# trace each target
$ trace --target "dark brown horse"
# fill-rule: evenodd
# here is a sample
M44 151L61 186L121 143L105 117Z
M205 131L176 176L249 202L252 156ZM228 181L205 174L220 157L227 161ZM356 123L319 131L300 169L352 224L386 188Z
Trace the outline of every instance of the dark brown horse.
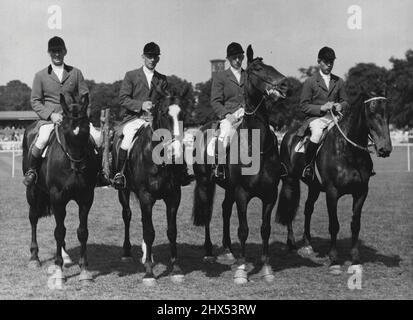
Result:
M29 216L32 229L31 253L30 264L36 266L40 265L36 232L37 232L37 223L39 218L53 214L56 222L56 227L54 233L57 245L54 274L52 278L55 288L62 288L64 278L62 269L63 263L62 250L65 246L65 238L66 230L64 224L66 213L66 205L72 199L79 205L79 226L77 230L77 235L81 244L79 264L81 271L79 279L86 283L91 281L92 277L87 269L88 263L86 251L86 245L88 237L88 228L87 223L89 211L93 203L98 165L93 146L90 140L89 121L87 114L87 108L89 104L88 94L81 98L81 104L75 103L67 105L65 98L61 93L60 100L63 111L63 120L60 126L55 126L55 132L51 138L46 157L43 162L36 183L26 189L27 200L30 207ZM30 148L34 137L29 135L36 123L26 129L23 141L23 172L27 171L28 156L31 152Z
M325 192L329 219L329 230L331 238L331 244L329 252L331 273L340 273L340 267L337 254L336 243L339 226L337 215L337 203L340 197L346 194L351 194L353 198L353 215L351 225L352 236L351 253L353 265L360 265L358 245L360 226L361 211L369 190L368 186L372 169L372 162L368 148L369 137L373 142L378 157L388 157L392 150L389 129L387 99L383 96L369 95L360 90L357 98L344 113L340 121L335 120L337 124L327 135L318 153L315 163L319 173L319 178L311 182L308 186L308 195L304 211L305 219L304 234L303 238L304 242L303 253L312 254L313 250L311 246L310 223L315 201L317 200L321 191ZM283 138L280 151L281 160L287 169L288 175L283 177L276 217L279 222L288 226L288 241L294 245L294 238L291 221L298 209L300 197L300 179L305 163L304 154L294 151L300 138L296 136L296 131L292 128ZM334 119L338 118L332 112Z
M230 144L229 150L236 150L237 162L230 161L231 156L226 157L226 180L217 184L225 189L225 198L222 205L223 213L223 246L228 254L232 254L232 250L230 234L230 218L234 201L237 205L239 222L238 235L241 245L241 254L237 262L238 267L234 277L235 283L244 283L249 280L245 268L246 261L245 254L246 242L249 231L247 220L247 205L252 198L257 197L262 200L262 218L261 233L263 245L263 250L261 260L263 264L261 273L266 281L273 281L273 272L269 264L269 241L271 226L271 214L277 198L277 189L281 172L281 167L276 138L270 129L267 108L274 105L274 98L285 97L287 89L286 78L271 66L264 64L261 58L253 58L253 51L250 45L247 50L248 65L246 71L245 93L246 99L245 114L243 120ZM194 225L205 226L205 242L206 258L212 257L212 244L210 238L210 226L216 182L214 178L212 165L198 162L193 165L196 178L193 209ZM257 146L259 154L255 154L258 164L256 172L247 173L245 169L251 167L251 163L247 164L240 163L241 154L247 151L254 158L253 153L257 153ZM258 140L253 142L253 131L258 132ZM205 126L204 140L207 135L206 130L212 126ZM204 151L205 159L207 156L206 147Z
M131 256L131 245L129 235L131 217L132 213L129 204L131 192L135 193L139 202L142 216L143 238L142 248L143 252L143 261L146 271L142 282L147 285L155 285L156 279L153 270L154 264L152 260L152 247L155 237L155 232L152 220L153 206L157 200L163 200L166 205L167 235L170 242L171 262L169 269L172 281L179 282L183 280L183 273L178 263L176 242L177 232L176 217L181 198L181 184L178 176L183 158L182 137L183 139L182 124L183 114L180 107L180 98L164 91L160 88L156 87L151 98L154 105L152 111L153 117L152 126L146 126L138 135L130 151L125 173L128 188L119 191L119 200L122 206L122 212L125 228L122 260L129 260ZM113 159L116 159L116 148L113 148ZM114 145L118 144L118 138L115 138Z

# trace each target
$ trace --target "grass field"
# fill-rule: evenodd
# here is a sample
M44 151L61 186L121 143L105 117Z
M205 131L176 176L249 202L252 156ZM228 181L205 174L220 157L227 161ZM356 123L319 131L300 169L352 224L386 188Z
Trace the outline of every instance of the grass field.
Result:
M235 299L413 299L413 196L413 172L407 173L406 148L396 148L391 157L384 160L374 158L377 175L370 180L370 192L365 204L362 216L361 239L361 256L363 263L362 290L351 290L347 286L349 275L343 272L340 276L329 275L327 252L329 244L328 222L324 195L317 201L312 223L313 245L317 254L308 259L285 250L286 230L273 222L270 242L271 264L275 272L275 281L270 286L261 280L255 270L251 271L250 282L240 287L232 283L233 271L229 265L203 263L203 228L193 227L191 219L193 185L183 188L183 197L178 216L178 252L185 275L184 284L173 284L164 273L169 257L169 247L165 229L166 219L163 202L155 205L154 220L156 235L154 246L155 274L159 277L157 287L145 287L142 283L143 267L139 261L141 234L140 212L134 200L132 208L131 238L133 246L133 262L125 263L120 261L123 239L123 223L116 192L112 189L96 189L95 201L89 216L89 231L88 252L90 269L94 275L95 281L90 287L82 287L77 278L79 271L77 264L65 269L67 280L65 289L61 291L50 290L47 285L47 267L52 264L55 250L54 229L54 218L47 218L40 221L38 227L39 256L43 266L38 270L28 269L30 237L30 225L24 187L21 182L20 162L16 164L16 177L11 179L10 154L0 154L0 298L5 299ZM261 220L261 204L255 199L250 202L248 217L250 232L247 247L247 255L252 266L258 261L261 250L260 228ZM340 257L344 264L348 265L350 240L351 198L346 196L339 203L339 213L340 229L338 245ZM75 262L79 256L79 245L76 235L78 221L76 207L70 202L66 222L67 233L66 238L68 251ZM218 187L211 235L217 254L221 243L222 228L221 213L222 190ZM302 197L298 216L294 225L297 240L301 238L303 227L302 208L306 197ZM238 219L234 208L231 229L235 250L239 249L237 235ZM302 185L303 195L307 192Z

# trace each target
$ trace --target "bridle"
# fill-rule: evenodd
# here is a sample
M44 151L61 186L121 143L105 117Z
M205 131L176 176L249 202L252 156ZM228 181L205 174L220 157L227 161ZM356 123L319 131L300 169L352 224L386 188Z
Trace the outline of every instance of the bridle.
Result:
M84 153L82 157L80 159L76 159L72 156L69 153L65 148L61 141L60 136L60 131L59 129L60 125L55 125L56 137L57 140L62 149L62 150L68 158L73 165L74 163L74 166L71 166L73 170L78 171L82 171L75 168L76 164L80 164L80 163L84 162L84 161L86 157L86 153Z
M253 111L251 112L244 110L244 115L250 116L254 116L261 106L265 99L269 97L270 95L268 90L263 91L259 88L252 82L251 81L251 85L262 94L262 98L256 107L255 107ZM259 79L261 81L268 84L275 90L279 93L278 87L273 85L274 84L267 80L263 77L252 71L248 71L248 70L254 62L258 61L262 61L262 58L255 58L249 65L246 70L247 78L248 80L251 75L252 75Z
M361 146L348 138L343 131L339 125L338 120L333 111L330 109L329 111L332 117L334 122L338 129L340 133L344 138L345 140L355 147L361 150L365 151L369 153L373 153L373 151L371 151L366 147ZM374 97L366 100L362 103L366 104L377 100L387 100L387 98L385 97L377 96L379 97ZM375 144L369 133L368 137L371 143L370 146ZM342 116L341 112L339 114Z
M164 137L162 134L159 138L159 140L162 145L163 150L166 150L167 147L179 139L177 137L174 133L172 138L165 141ZM155 105L154 107L156 111L157 115L156 114L157 123L156 121L157 127L157 129L161 128L161 123L162 111ZM155 132L153 129L152 125L151 128L152 134L156 133ZM172 157L172 161L174 162L174 154ZM165 163L163 163L162 166L165 166Z

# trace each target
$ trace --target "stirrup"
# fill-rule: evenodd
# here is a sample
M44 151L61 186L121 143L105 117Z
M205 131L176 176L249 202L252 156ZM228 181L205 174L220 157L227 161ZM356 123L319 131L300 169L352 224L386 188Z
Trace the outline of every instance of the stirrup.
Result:
M25 173L23 183L26 186L30 186L37 183L38 178L37 171L34 169L30 169Z
M118 190L125 189L126 189L126 179L125 175L121 172L117 172L119 173L116 173L113 179L113 184L114 188Z
M306 165L303 170L302 175L303 180L309 182L313 181L314 179L314 168L313 168L311 163L307 165Z

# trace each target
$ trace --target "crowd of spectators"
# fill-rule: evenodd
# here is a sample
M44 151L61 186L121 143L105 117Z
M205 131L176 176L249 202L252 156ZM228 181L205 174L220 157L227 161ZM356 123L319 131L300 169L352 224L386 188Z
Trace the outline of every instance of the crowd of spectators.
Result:
M23 127L6 126L5 127L1 126L0 127L0 142L9 141L20 141L20 143L23 139L24 129Z

